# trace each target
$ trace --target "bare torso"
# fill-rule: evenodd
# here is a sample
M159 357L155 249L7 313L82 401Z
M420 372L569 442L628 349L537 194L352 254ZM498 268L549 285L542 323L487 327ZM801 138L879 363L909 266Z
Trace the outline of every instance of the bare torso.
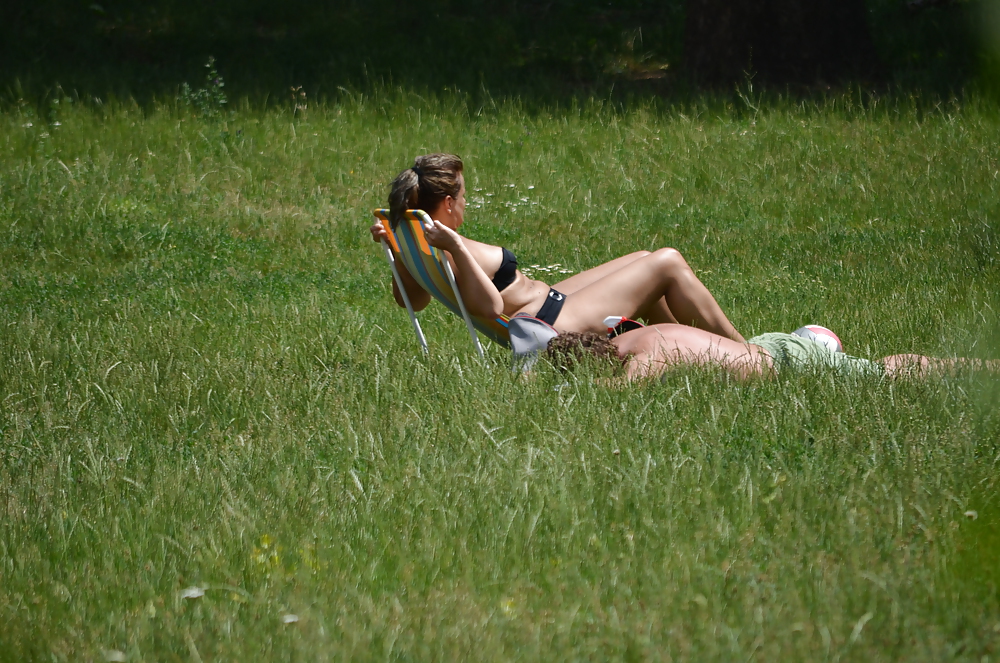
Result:
M510 317L522 311L534 315L545 301L550 288L546 283L528 278L518 270L514 281L500 292L504 305L504 314ZM463 242L475 260L489 277L493 278L499 268L502 261L502 248L463 237Z

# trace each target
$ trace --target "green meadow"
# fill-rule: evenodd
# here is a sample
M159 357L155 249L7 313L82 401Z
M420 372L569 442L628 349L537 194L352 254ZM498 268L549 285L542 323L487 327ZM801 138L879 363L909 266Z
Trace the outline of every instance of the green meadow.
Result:
M415 660L621 660L996 661L1000 655L999 377L970 371L914 382L797 373L741 385L713 368L673 370L661 381L610 388L599 364L514 376L502 347L476 358L462 323L434 303L421 314L431 354L422 356L404 311L392 302L388 267L368 232L372 208L384 206L390 180L420 153L449 150L465 158L469 198L464 235L512 248L537 278L555 280L630 251L671 246L682 252L745 336L819 323L836 330L850 354L871 358L900 352L997 358L1000 279L1000 115L975 98L938 104L843 94L807 103L745 94L679 105L585 101L546 105L387 90L265 108L244 102L213 116L172 100L149 105L51 94L42 102L4 102L0 127L0 661Z

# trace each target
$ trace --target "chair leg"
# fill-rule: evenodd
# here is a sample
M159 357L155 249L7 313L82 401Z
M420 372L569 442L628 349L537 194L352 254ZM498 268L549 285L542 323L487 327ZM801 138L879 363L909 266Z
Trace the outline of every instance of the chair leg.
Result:
M391 268L394 279L402 297L419 342L424 353L428 355L428 348L427 343L409 299L405 288L399 275L392 252L385 239L381 239L381 244ZM480 348L480 355L482 353Z
M484 360L484 353L474 327L470 316L467 311L460 293L449 261L445 258L444 263L445 269L448 279L457 299L462 315L475 348L480 358Z

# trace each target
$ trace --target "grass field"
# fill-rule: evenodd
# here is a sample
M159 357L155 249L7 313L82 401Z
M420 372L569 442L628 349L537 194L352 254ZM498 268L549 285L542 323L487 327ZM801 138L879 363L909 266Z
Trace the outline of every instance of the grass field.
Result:
M872 358L897 352L996 357L1000 274L1000 120L994 109L972 101L925 108L905 101L715 102L683 108L610 107L599 100L540 110L506 100L474 108L462 97L383 92L294 109L240 107L210 121L172 103L153 108L52 97L47 105L7 104L0 124L0 660L860 660L995 661L1000 655L998 452L1000 379L972 373L911 383L800 374L742 386L715 370L678 369L659 382L614 389L595 382L596 365L565 376L545 368L526 381L509 374L505 352L493 346L483 364L472 354L462 324L434 304L421 315L432 353L422 358L404 313L391 301L387 268L366 229L393 176L421 152L454 151L465 157L470 198L465 235L514 248L522 265L580 270L629 251L672 245L681 250L745 336L818 322L837 330L851 354Z

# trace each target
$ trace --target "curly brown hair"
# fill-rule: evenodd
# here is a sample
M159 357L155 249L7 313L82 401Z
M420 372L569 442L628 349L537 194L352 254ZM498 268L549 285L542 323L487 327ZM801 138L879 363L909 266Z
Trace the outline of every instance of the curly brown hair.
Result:
M594 332L564 332L550 340L544 354L545 358L557 367L566 368L581 362L586 357L592 357L602 361L610 362L617 366L623 365L625 360L619 353L617 348L605 335Z

